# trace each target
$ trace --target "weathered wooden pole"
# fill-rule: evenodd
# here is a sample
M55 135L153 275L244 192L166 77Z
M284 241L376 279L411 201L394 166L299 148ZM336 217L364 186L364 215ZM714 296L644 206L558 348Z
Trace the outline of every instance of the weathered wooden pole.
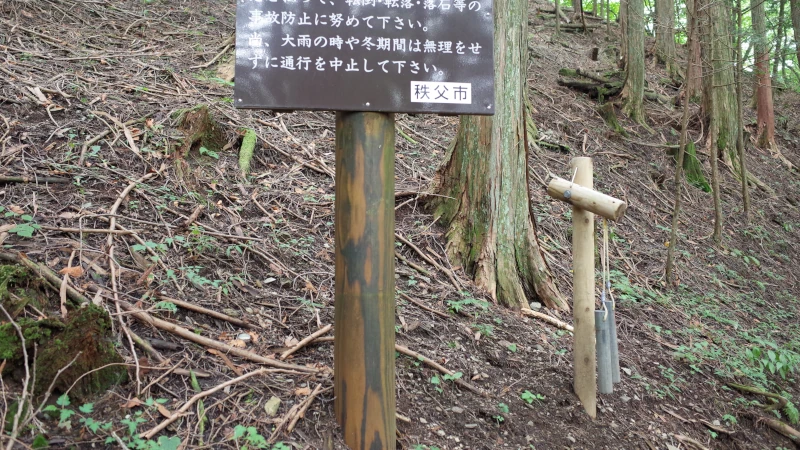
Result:
M599 329L597 335L606 341L596 349L595 318L595 265L594 250L595 246L594 213L615 222L622 218L628 205L623 201L593 190L593 165L590 157L576 157L570 163L571 172L574 173L572 182L554 176L548 185L547 193L552 197L570 203L573 207L573 305L574 339L573 353L574 359L574 389L590 418L596 418L597 393L597 380L594 375L597 368L597 352L603 352L604 369L608 369L613 357L610 353L608 343L616 329ZM613 371L604 371L603 375L613 382ZM606 383L602 392L610 392L611 388ZM607 318L603 310L602 317ZM606 324L612 326L613 321Z
M346 443L352 450L395 450L395 397L394 204L394 145L395 123L393 114L365 112L339 112L336 116L335 221L335 332L334 363L335 413Z
M595 305L594 213L573 205L573 235L572 239L573 249L573 308L575 336L573 353L574 357L574 389L589 416L594 419L596 415L596 399L597 385L595 375L596 368L594 311ZM570 167L574 175L574 184L593 190L593 167L591 157L578 157L571 160Z

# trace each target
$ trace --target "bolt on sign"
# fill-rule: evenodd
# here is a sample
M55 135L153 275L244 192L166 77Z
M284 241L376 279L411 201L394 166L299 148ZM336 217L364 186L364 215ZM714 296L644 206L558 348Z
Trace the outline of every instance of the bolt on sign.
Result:
M236 20L236 69L235 98L237 108L360 111L494 115L493 23L492 0L238 0Z

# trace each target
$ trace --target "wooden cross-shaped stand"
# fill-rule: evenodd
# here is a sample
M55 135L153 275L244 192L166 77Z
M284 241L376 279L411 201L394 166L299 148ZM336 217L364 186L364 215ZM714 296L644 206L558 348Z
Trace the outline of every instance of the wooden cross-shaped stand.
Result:
M576 157L569 164L574 177L572 181L554 177L549 183L547 192L552 197L573 205L572 219L573 223L573 305L574 339L573 353L574 357L574 390L591 419L596 418L597 393L595 339L595 270L594 213L615 222L622 217L627 207L625 202L593 190L593 169L591 157Z

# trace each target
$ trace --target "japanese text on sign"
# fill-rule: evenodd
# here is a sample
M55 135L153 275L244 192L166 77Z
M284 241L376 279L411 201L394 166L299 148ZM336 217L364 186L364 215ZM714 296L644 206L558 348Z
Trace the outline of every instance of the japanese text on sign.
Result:
M238 107L284 109L314 109L401 112L431 112L473 114L492 114L494 103L492 45L493 27L491 0L239 0L237 9L236 102Z

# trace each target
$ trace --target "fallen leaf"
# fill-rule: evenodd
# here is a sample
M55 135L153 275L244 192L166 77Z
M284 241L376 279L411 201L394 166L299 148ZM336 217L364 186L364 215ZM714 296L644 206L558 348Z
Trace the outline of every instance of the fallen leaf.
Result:
M166 418L170 418L172 417L172 413L164 406L160 403L156 402L156 406L159 412Z
M70 212L63 212L57 216L60 218L68 219L72 219L80 217L80 213Z
M246 348L247 344L243 341L238 339L235 339L231 341L228 344L234 347L241 348Z
M309 387L304 387L296 389L295 388L294 395L297 396L306 396L310 395L312 391Z
M121 404L121 408L130 409L141 406L143 403L138 398L134 397L134 398L130 399L125 403Z
M315 293L318 291L314 287L310 281L306 281L304 289L305 290L309 292Z
M287 336L284 341L284 346L287 347L293 347L299 343L299 341L295 338L291 336Z
M75 278L78 278L82 276L84 272L81 266L75 266L73 267L66 267L60 270L59 273L60 274L64 275L68 275Z
M223 331L219 336L219 340L224 341L229 341L233 339L233 337L227 332Z
M6 224L4 225L0 225L0 233L6 232L15 227L17 225L15 224Z
M145 126L148 128L152 128L154 124L154 119L150 118L147 118L145 122Z
M275 264L271 263L269 263L269 267L270 269L275 275L279 276L283 275L283 271L280 267Z
M247 334L250 336L253 343L258 343L259 337L259 336L257 333L253 332L248 332Z
M10 205L9 204L8 209L16 214L24 214L25 212L22 208L16 205Z

